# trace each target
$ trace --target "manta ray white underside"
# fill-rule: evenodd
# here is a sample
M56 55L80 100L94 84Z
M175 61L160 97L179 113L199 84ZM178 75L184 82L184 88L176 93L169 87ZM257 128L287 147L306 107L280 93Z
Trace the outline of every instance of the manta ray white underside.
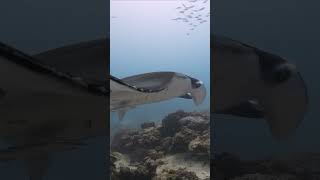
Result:
M126 111L140 105L158 102L168 100L174 98L180 97L182 98L193 99L194 103L197 105L201 104L204 100L206 96L206 89L203 83L199 80L195 79L183 74L174 72L152 72L154 73L149 73L132 76L121 79L111 76L110 79L110 111L117 111L120 119L122 119Z

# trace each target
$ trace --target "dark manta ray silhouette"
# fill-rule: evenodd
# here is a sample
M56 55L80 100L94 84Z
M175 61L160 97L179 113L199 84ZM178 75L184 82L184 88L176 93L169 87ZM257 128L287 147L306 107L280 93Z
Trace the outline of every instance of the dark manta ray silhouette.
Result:
M211 48L213 68L212 70L213 74L212 84L214 101L211 103L215 113L228 114L251 118L265 118L269 126L273 136L280 138L286 137L292 134L306 114L308 103L307 88L300 74L294 65L281 57L277 56L240 42L220 36L211 36Z
M70 150L80 146L83 139L99 136L106 136L107 118L106 108L108 103L106 97L110 94L105 81L99 81L98 69L104 69L99 66L95 68L97 72L90 71L90 63L85 62L87 58L91 58L104 56L105 49L96 52L94 46L88 46L86 43L71 49L67 48L56 50L55 56L59 57L56 67L43 63L47 61L41 61L42 57L48 56L48 60L55 55L49 52L33 57L4 44L0 44L0 87L1 91L0 108L0 137L11 144L10 148L0 150L0 159L5 161L10 160L21 159L25 160L27 172L32 180L41 180L47 169L48 162L52 153L58 151ZM80 58L75 60L72 68L67 59L62 59L70 56ZM64 72L57 69L62 68L61 63L63 63L65 68L70 68L71 70ZM96 59L90 59L92 65ZM77 47L84 50L79 52ZM84 70L87 65L89 70ZM96 80L89 80L93 78Z

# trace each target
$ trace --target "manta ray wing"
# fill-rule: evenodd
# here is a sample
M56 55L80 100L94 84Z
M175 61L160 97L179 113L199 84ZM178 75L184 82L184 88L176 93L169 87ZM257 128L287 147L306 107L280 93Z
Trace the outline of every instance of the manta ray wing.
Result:
M36 59L18 50L1 43L0 44L0 61L1 83L0 85L2 90L6 92L34 92L64 94L82 94L86 94L90 93L95 94L107 94L106 90L101 87L92 86L80 77L73 76L69 74L58 71L54 68L41 63Z
M82 77L87 80L93 81L104 82L107 84L108 66L109 49L109 39L103 38L97 40L87 41L65 46L37 54L32 56L40 60L44 63L54 67L63 72L66 72L76 76Z

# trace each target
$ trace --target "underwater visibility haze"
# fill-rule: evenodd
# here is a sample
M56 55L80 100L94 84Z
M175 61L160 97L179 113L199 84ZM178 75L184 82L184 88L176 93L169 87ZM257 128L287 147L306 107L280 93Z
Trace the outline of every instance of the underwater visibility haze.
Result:
M190 4L177 1L117 1L115 0L111 2L111 27L110 38L111 50L110 71L111 75L120 78L150 72L165 71L169 71L181 73L203 81L207 91L207 96L204 102L198 107L193 104L193 102L181 98L155 104L148 104L129 111L124 119L123 123L142 121L158 120L170 112L180 109L191 111L196 110L209 110L210 86L210 38L209 23L203 23L193 30L183 22L178 22L174 20L181 14L179 10ZM194 5L195 11L205 7L208 11L202 13L204 17L209 11L209 3L205 3L201 2L200 6ZM114 113L111 120L117 120ZM117 124L117 121L111 121Z
M121 113L111 113L110 129L111 139L111 180L120 180L129 178L138 179L149 179L156 178L163 179L190 178L206 180L210 178L210 163L209 158L210 148L210 48L209 1L134 1L112 0L111 4L110 61L110 74L118 79L112 78L110 82L111 88L111 106L113 97L112 92L113 79L118 82L125 81L123 78L140 74L159 72L163 75L168 74L163 72L174 72L175 80L170 82L165 92L170 92L170 84L180 90L182 86L176 86L177 79L185 77L191 84L193 89L198 87L198 83L206 89L205 98L198 107L190 98L175 98L155 103L149 103L127 110L125 116L121 119ZM138 90L135 86L131 86L134 90ZM191 98L197 102L196 98Z

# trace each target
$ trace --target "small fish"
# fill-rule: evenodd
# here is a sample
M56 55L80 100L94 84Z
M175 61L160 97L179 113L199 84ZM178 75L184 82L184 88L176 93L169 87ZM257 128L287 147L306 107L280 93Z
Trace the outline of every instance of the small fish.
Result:
M189 6L189 7L184 4L182 4L184 8L185 12L186 11L196 6L193 5Z
M204 20L199 23L204 23L208 21Z
M194 10L194 12L197 12L202 11L206 8L204 7L197 10Z

